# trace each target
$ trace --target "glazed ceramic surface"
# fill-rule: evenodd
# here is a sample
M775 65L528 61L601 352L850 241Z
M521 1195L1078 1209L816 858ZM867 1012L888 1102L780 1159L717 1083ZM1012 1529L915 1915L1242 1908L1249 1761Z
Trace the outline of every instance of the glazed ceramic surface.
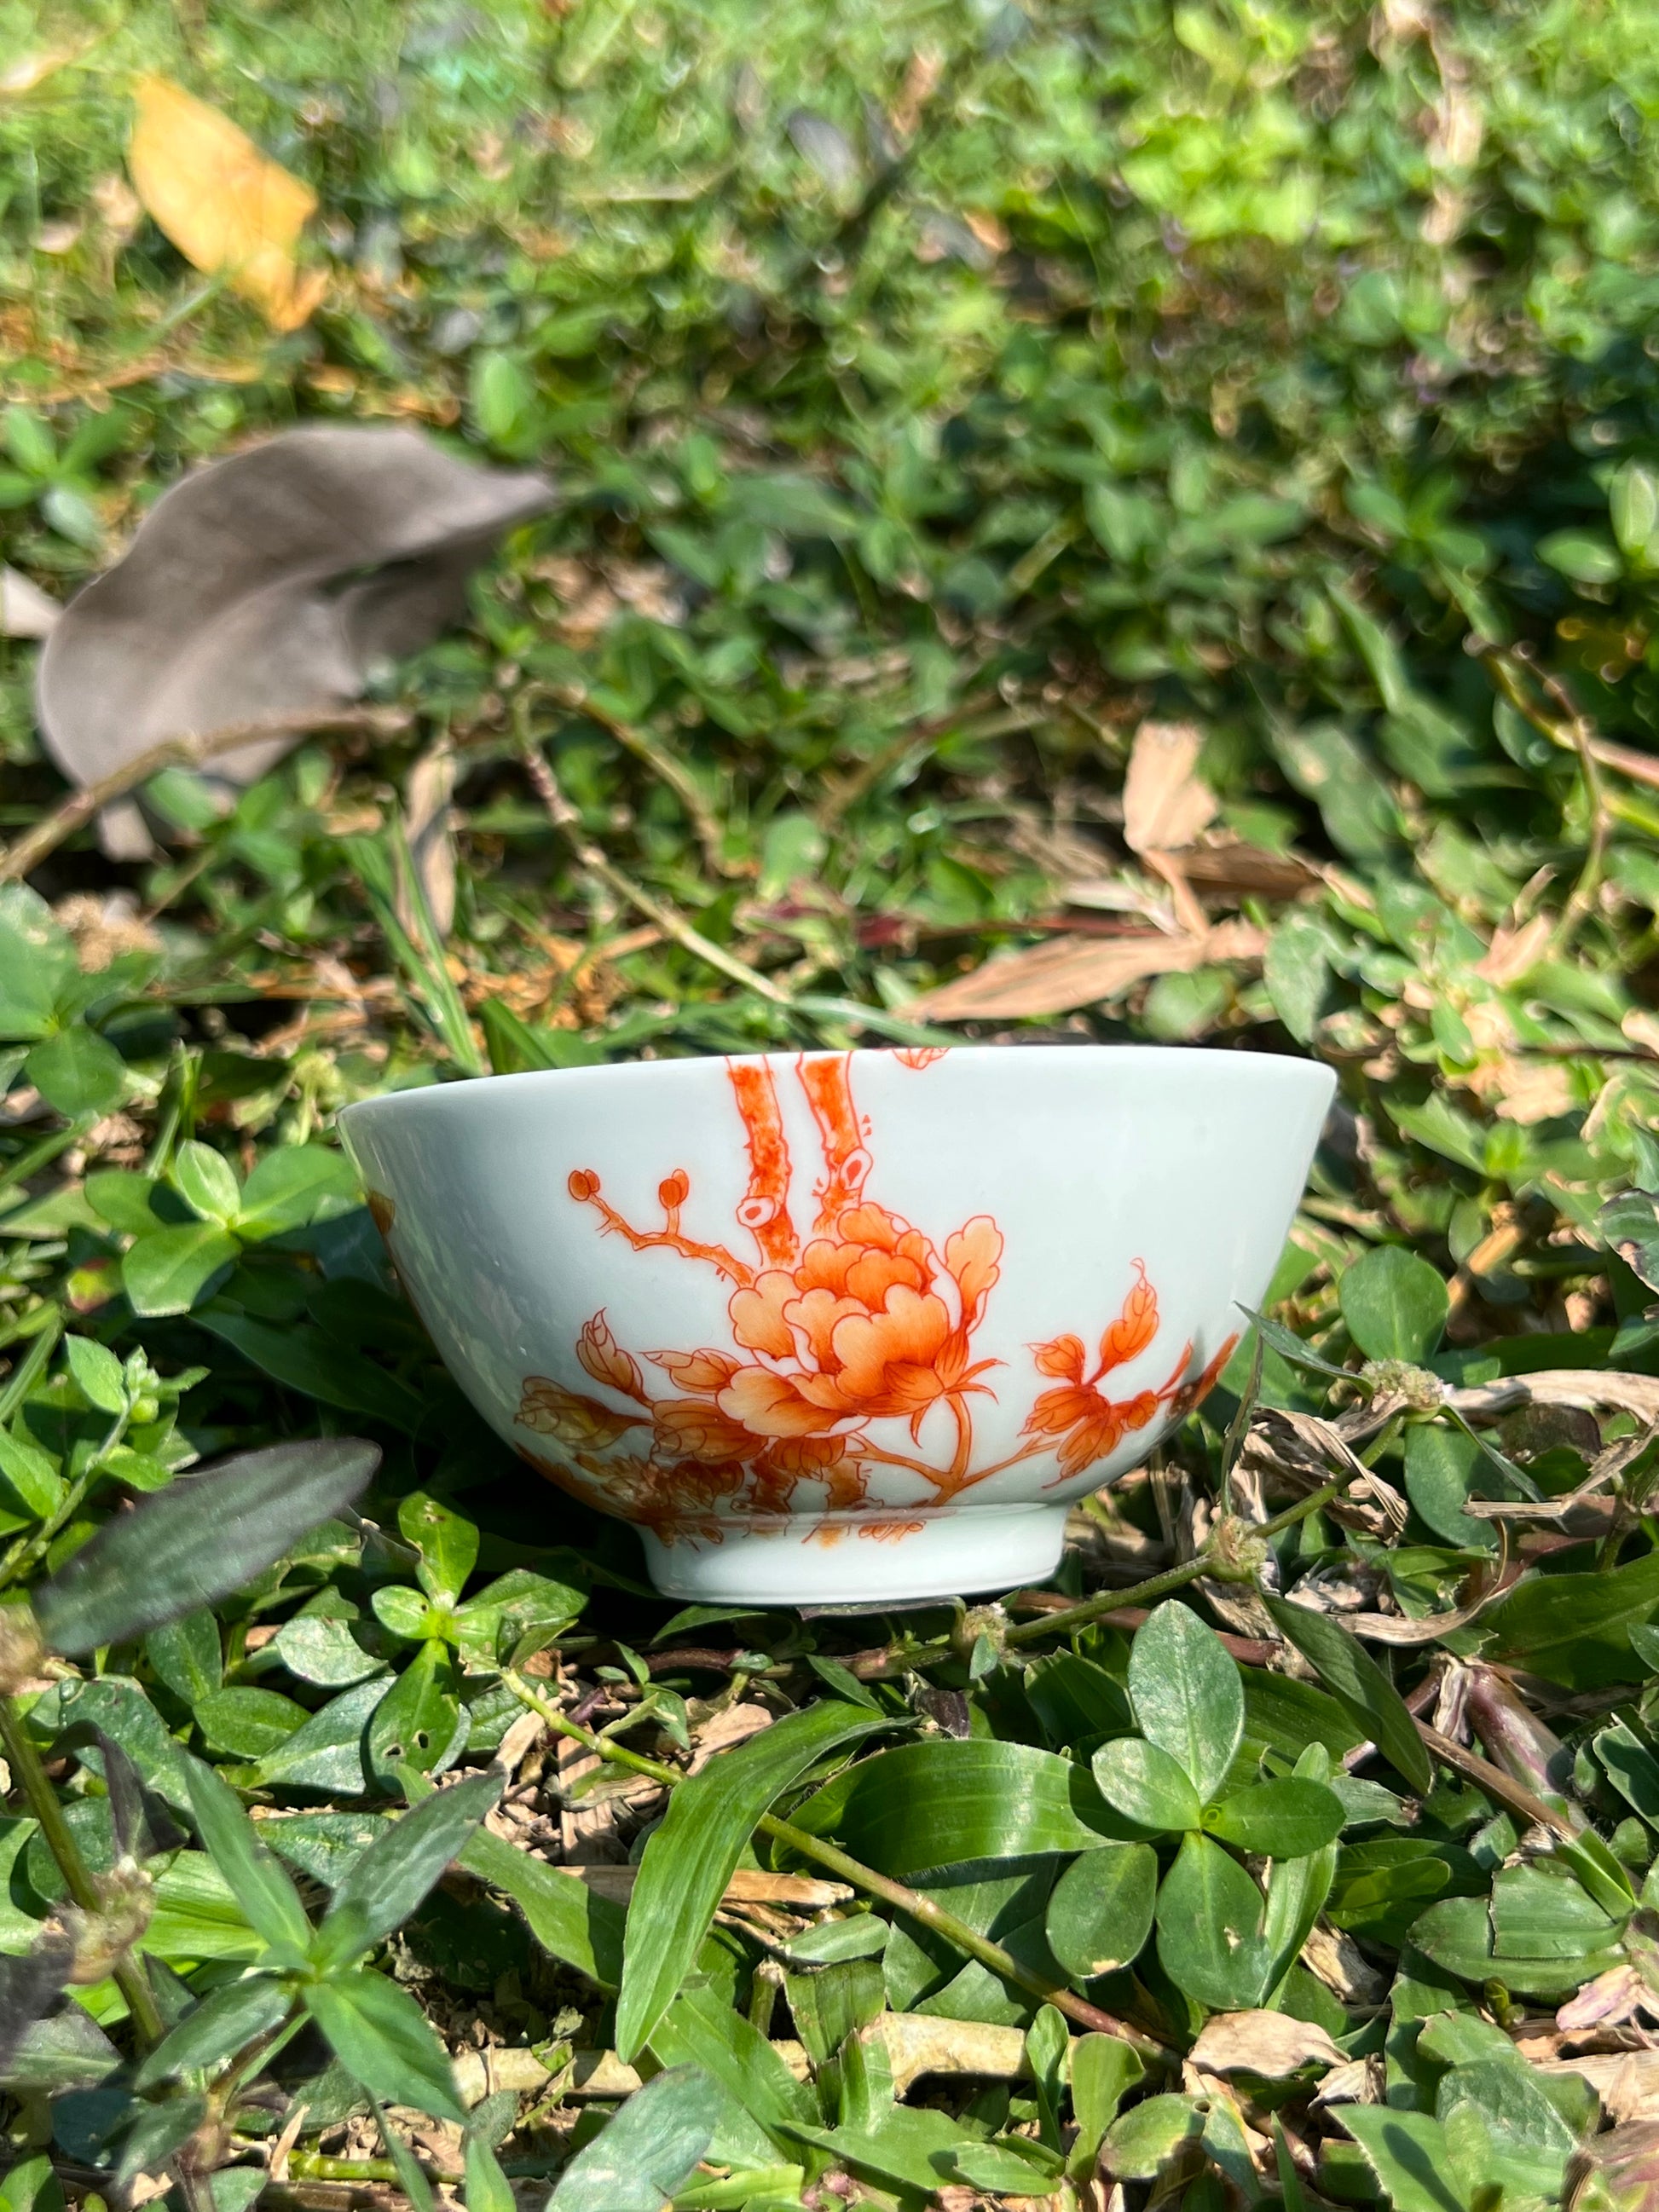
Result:
M680 1060L488 1079L394 1095L347 1109L341 1124L404 1283L448 1364L479 1409L542 1477L639 1527L659 1589L705 1601L823 1603L893 1601L1010 1588L1053 1572L1068 1502L1134 1467L1210 1389L1267 1285L1293 1215L1334 1084L1327 1069L1289 1058L1146 1048L968 1048Z

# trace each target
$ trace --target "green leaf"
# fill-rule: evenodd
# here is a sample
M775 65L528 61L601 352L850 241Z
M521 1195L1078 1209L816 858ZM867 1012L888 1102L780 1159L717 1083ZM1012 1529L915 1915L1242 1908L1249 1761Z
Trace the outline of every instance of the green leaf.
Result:
M198 1324L231 1346L252 1364L281 1383L352 1413L367 1416L411 1432L420 1425L422 1408L414 1392L360 1352L330 1337L322 1328L307 1324L278 1326L232 1309L216 1299L197 1316ZM127 1259L142 1249L135 1244Z
M1125 1837L1124 1826L1107 1806L1088 1771L1054 1753L1023 1743L939 1738L884 1751L846 1770L793 1812L792 1823L815 1835L833 1836L860 1860L884 1874L910 1879L933 1868L1046 1852L1070 1853Z
M517 2203L510 2185L491 2146L477 2134L469 2130L464 2152L464 2198L466 2212L517 2212Z
M366 1735L367 1762L371 1774L386 1787L394 1786L400 1766L428 1773L448 1752L460 1720L459 1675L447 1646L430 1641L421 1645L406 1668L376 1704Z
M1358 1642L1332 1618L1270 1595L1263 1600L1279 1631L1311 1662L1324 1685L1418 1794L1425 1796L1433 1783L1432 1765L1409 1712L1389 1679Z
M124 1639L216 1602L276 1562L306 1533L359 1497L380 1462L377 1446L345 1437L282 1444L231 1458L209 1471L179 1478L172 1486L108 1522L34 1596L34 1608L49 1649L71 1657Z
M1145 2076L1145 2064L1133 2047L1117 2037L1091 2033L1073 2040L1071 2050L1070 2073L1073 2118L1078 2132L1067 2169L1073 2180L1085 2180L1093 2176L1103 2136L1114 2121L1123 2095Z
M24 1518L45 1519L56 1511L62 1500L65 1486L53 1460L46 1454L0 1428L0 1472Z
M524 1914L531 1931L543 1948L604 1990L613 1993L621 1984L626 1917L622 1907L590 1887L574 1875L555 1870L483 1828L477 1830L463 1850L459 1863L464 1869L511 1897Z
M1565 530L1549 534L1536 543L1536 557L1575 582L1600 586L1617 581L1624 569L1618 550L1599 532Z
M1468 2203L1453 2185L1449 2159L1442 2124L1428 2114L1383 2106L1341 2106L1334 2115L1358 2143L1395 2212L1469 2212Z
M266 1153L254 1166L241 1190L233 1224L239 1235L255 1242L309 1224L325 1213L358 1203L356 1172L343 1154L316 1146L289 1145Z
M1413 1507L1434 1534L1462 1548L1494 1549L1498 1537L1493 1523L1471 1516L1462 1510L1485 1459L1478 1441L1441 1422L1415 1424L1407 1430L1404 1443L1405 1486Z
M1263 1932L1263 1898L1245 1870L1222 1849L1202 1835L1188 1834L1160 1888L1157 1905L1158 1956L1164 1970L1180 1990L1201 2002L1225 2011L1251 2009L1262 2001L1273 1961Z
M339 1687L358 1683L384 1670L385 1662L368 1651L356 1639L348 1621L316 1613L299 1613L283 1625L272 1644L288 1670L300 1680L322 1686Z
M214 1690L199 1699L195 1707L195 1717L204 1740L216 1751L242 1759L258 1759L290 1738L311 1717L304 1707L276 1692L242 1686Z
M498 1772L485 1772L427 1797L392 1824L358 1860L338 1887L311 1951L314 1963L325 1972L333 1972L365 1955L412 1914L500 1797L503 1779Z
M1650 543L1659 532L1659 477L1651 468L1637 460L1629 460L1615 471L1608 489L1610 519L1620 549L1632 562L1642 562L1648 557Z
M63 1340L63 1349L75 1382L92 1408L112 1416L122 1416L127 1409L127 1398L121 1363L107 1347L90 1339L68 1334Z
M0 884L0 1039L30 1041L46 1037L53 1027L59 995L78 973L72 941L52 916L44 900L21 883Z
M137 1238L122 1261L122 1283L135 1312L143 1317L160 1317L188 1313L219 1274L237 1259L240 1248L234 1236L206 1221L156 1229Z
M625 1967L617 2018L617 2048L630 2062L649 2041L651 2033L691 1967L724 1892L759 1819L777 1796L820 1759L889 1723L858 1709L828 1700L781 1719L740 1746L718 1755L675 1790L662 1824L648 1838L629 1907Z
M1659 1289L1659 1206L1650 1193L1632 1191L1615 1197L1602 1207L1596 1222L1602 1239L1650 1289Z
M1284 1778L1257 1784L1217 1802L1206 1811L1204 1824L1210 1833L1248 1853L1279 1859L1295 1859L1321 1850L1335 1840L1344 1824L1344 1806L1334 1792L1315 1781Z
M230 1887L248 1922L273 1949L302 1958L311 1941L311 1928L298 1893L288 1873L262 1842L237 1796L216 1770L193 1759L187 1765L187 1787L198 1834L214 1864Z
M235 1219L241 1203L240 1186L234 1170L222 1155L201 1141L191 1140L179 1146L171 1166L171 1180L179 1194L198 1216L227 1229Z
M1145 2100L1111 2123L1102 2146L1102 2162L1109 2174L1121 2180L1151 2180L1203 2130L1203 2117L1194 2099L1184 2095L1160 2094Z
M1294 908L1273 931L1264 959L1264 977L1273 1009L1290 1034L1304 1045L1311 1042L1329 985L1329 937L1320 920L1303 909Z
M416 1491L403 1500L398 1507L398 1527L404 1539L420 1551L422 1559L416 1577L429 1599L455 1604L476 1564L480 1542L477 1526L424 1493Z
M1534 1572L1524 1577L1481 1619L1490 1656L1506 1662L1538 1656L1593 1637L1605 1636L1644 1619L1659 1603L1659 1551L1655 1551L1611 1571L1545 1576Z
M1218 1792L1242 1741L1244 1721L1243 1692L1237 1668L1217 1636L1185 1605L1168 1600L1156 1608L1135 1634L1129 1661L1128 1687L1138 1723L1149 1741L1168 1753L1186 1771L1203 1803Z
M466 2114L457 2093L448 2057L415 2000L398 1985L360 1966L335 1979L302 1984L301 1994L307 2011L343 2065L374 2097L464 2124Z
M1146 1829L1182 1831L1199 1827L1203 1810L1196 1789L1176 1759L1157 1744L1133 1736L1112 1740L1097 1749L1091 1764L1093 1774L1107 1802L1127 1819Z
M708 2154L724 2164L763 2165L790 2146L789 2126L817 2118L817 2104L808 2086L798 2081L768 2039L716 1989L706 1986L685 1988L676 1998L653 2032L652 2055L665 2067L695 2062L704 2068L727 2108L717 2123Z
M126 1066L118 1051L95 1031L78 1023L33 1047L24 1065L24 1073L49 1103L69 1120L106 1114L125 1097L130 1085Z
M385 1677L377 1677L348 1688L318 1711L283 1743L262 1756L253 1772L259 1784L314 1790L332 1796L360 1794L367 1786L363 1757L364 1733L371 1717L387 1692Z
M142 2092L186 2072L211 2068L236 2055L244 2046L277 2026L289 2014L292 2001L280 1983L269 1976L255 1976L221 1987L193 2008L143 2060L134 2078L134 2088Z
M1158 1884L1157 1857L1148 1844L1109 1844L1079 1856L1063 1874L1050 1895L1044 1927L1049 1948L1067 1973L1082 1981L1117 1970L1138 1957L1152 1929Z
M200 1610L149 1632L143 1647L149 1663L163 1683L186 1705L193 1705L222 1686L222 1659L217 1620L210 1610Z
M88 1175L84 1186L86 1199L97 1216L121 1234L143 1235L161 1226L160 1217L155 1213L150 1202L158 1186L154 1177L130 1171L106 1170Z
M679 2190L702 2161L712 2139L713 2084L700 2067L687 2065L670 2068L653 2078L630 2097L604 2130L570 2161L547 2204L546 2212L661 2212L665 2200Z
M1399 1246L1375 1247L1343 1273L1338 1286L1340 1311L1355 1343L1368 1358L1422 1362L1437 1346L1449 1310L1449 1291L1438 1273L1425 1261Z

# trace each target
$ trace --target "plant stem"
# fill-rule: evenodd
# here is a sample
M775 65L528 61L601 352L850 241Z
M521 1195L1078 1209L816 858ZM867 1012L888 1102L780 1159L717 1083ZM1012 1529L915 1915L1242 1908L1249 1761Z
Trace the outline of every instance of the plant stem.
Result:
M20 1784L75 1905L88 1914L100 1914L104 1905L95 1881L85 1863L57 1796L12 1698L0 1696L0 1739L15 1781ZM126 2001L141 2050L148 2051L160 2042L167 2030L142 1966L129 1953L114 1968L114 1977Z
M1001 1977L1050 2003L1088 2031L1112 2035L1153 2057L1166 2056L1170 2047L1160 2039L1115 2017L1023 1966L1012 1954L921 1893L878 1873L831 1844L767 1813L758 1822L759 1829L857 1887L905 1912ZM515 1696L556 1733L580 1743L598 1756L645 1776L671 1790L686 1779L679 1771L633 1751L574 1722L514 1671L507 1669L502 1678Z
M1121 1607L1148 1605L1228 1564L1215 1546L1208 1546L1194 1559L1122 1591L1103 1591L1077 1605L1007 1631L1004 1640L1010 1648L1027 1645L1054 1633L1069 1634ZM1340 1493L1349 1478L1345 1477L1328 1482L1250 1532L1253 1537L1267 1540L1307 1517Z

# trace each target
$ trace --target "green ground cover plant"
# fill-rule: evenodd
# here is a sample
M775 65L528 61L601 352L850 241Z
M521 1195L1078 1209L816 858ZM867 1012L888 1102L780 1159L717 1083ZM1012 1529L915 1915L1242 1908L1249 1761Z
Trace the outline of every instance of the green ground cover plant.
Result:
M1659 2110L1659 50L1638 6L1190 3L747 9L726 0L0 3L0 2166L2 2212L129 2206L792 2212L1046 2201L1069 2212L1647 2208ZM966 1040L1176 1042L1324 1058L1341 1091L1285 1260L1220 1387L1144 1471L1086 1504L1054 1586L875 1618L676 1607L650 1594L634 1535L529 1478L465 1404L401 1297L331 1126L341 1105L392 1087L649 1055ZM313 423L409 426L472 462L550 473L556 495L473 580L465 617L240 787L182 756L141 777L149 854L112 859L41 746L33 693L43 610L118 559L160 495L197 465ZM292 264L261 291L191 264L152 210L132 118L158 79L227 116L317 199Z

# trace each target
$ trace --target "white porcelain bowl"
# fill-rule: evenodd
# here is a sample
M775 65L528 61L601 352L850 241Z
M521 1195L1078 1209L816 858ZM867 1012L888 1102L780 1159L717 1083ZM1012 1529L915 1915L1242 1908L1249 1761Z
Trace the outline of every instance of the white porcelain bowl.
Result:
M800 1603L897 1601L1012 1588L1053 1572L1068 1502L1134 1467L1208 1389L1273 1274L1334 1085L1328 1069L1283 1056L1139 1047L971 1048L683 1060L479 1079L396 1094L348 1108L341 1124L404 1285L448 1364L480 1411L539 1474L593 1505L638 1524L658 1587L699 1601Z

